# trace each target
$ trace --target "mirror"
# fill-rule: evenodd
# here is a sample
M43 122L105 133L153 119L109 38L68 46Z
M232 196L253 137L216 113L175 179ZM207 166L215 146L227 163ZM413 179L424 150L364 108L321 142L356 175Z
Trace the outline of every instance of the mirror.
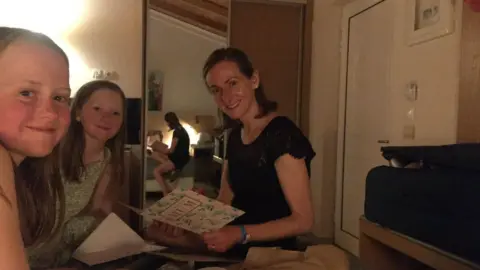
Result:
M151 151L153 144L160 142L170 148L173 134L164 118L166 113L172 112L177 115L190 140L189 151L190 159L180 170L176 169L172 172L162 174L167 184L172 188L181 187L189 189L193 188L203 191L207 196L215 197L219 186L221 171L221 159L213 156L220 156L223 151L223 147L215 137L215 127L221 123L217 107L212 97L205 86L202 76L203 65L209 54L216 49L227 45L228 1L200 1L196 3L192 1L162 1L150 0L147 16L146 54L145 125L144 132L147 152ZM163 196L163 187L155 180L154 169L162 163L146 153L144 163L144 176L145 208Z

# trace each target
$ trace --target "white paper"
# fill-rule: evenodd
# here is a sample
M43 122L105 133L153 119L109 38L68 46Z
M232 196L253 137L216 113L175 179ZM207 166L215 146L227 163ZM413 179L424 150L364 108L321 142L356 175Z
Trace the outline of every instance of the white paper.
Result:
M148 244L134 231L115 214L111 213L96 229L77 249L72 256L74 258L89 265L94 265L142 253L165 249L165 247L157 246Z
M211 199L207 197L190 190L176 189L141 213L142 215L155 220L181 228L199 234L220 229L238 217L244 214L244 212L216 200Z

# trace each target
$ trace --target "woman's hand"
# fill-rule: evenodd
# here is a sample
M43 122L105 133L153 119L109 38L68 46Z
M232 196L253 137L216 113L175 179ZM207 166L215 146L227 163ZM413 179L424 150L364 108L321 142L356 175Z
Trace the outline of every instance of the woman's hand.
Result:
M242 232L240 227L236 226L227 226L222 228L217 231L203 234L203 239L208 249L217 252L225 252L238 243L242 242Z
M197 235L186 231L180 228L165 224L156 221L148 227L145 236L147 240L153 241L158 244L166 246L175 247L187 248L195 250L202 250L204 247L202 239Z

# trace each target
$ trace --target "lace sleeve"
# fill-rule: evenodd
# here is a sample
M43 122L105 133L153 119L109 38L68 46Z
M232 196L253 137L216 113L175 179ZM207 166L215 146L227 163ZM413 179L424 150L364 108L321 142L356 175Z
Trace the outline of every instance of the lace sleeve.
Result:
M315 153L309 141L303 134L299 128L289 121L280 125L268 134L270 145L269 146L272 160L275 161L280 157L286 154L288 154L298 159L305 159L308 165L315 155Z

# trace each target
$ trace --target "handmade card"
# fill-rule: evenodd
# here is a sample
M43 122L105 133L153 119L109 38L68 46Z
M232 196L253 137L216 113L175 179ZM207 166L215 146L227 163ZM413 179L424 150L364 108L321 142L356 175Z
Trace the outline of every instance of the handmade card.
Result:
M240 210L215 200L199 194L191 190L176 189L144 211L144 215L158 221L181 228L199 234L220 229L238 217L245 213Z
M164 247L148 244L115 214L111 213L81 245L77 248L72 257L90 266L103 263L130 256L146 252L158 251L164 249Z
M199 234L220 229L238 217L245 213L241 210L237 209L218 201L199 194L191 190L177 189L172 192L143 211L129 207L136 212L148 218L187 230Z

